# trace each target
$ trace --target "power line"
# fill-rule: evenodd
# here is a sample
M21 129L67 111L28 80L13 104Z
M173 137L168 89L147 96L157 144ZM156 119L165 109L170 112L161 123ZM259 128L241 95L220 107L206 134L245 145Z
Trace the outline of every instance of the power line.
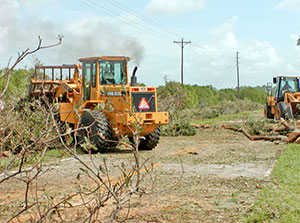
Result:
M126 23L131 26L133 26L138 29L149 34L158 38L162 40L166 41L170 43L171 42L166 36L159 33L142 25L132 21L124 17L120 17L117 13L112 10L101 5L91 0L77 0L83 4L88 6L94 9L96 9L100 10L106 14L112 16L116 19Z
M108 2L116 7L125 11L132 15L133 15L139 18L145 22L151 25L155 28L164 32L170 35L170 36L168 36L136 22L131 21L123 16L119 16L119 14L112 10L92 0L78 0L79 2L95 9L95 7L94 6L103 12L111 16L115 17L115 19L125 22L125 23L138 29L164 41L171 42L171 40L169 39L171 35L174 36L180 36L179 34L172 30L140 14L120 3L114 0L106 0L104 1ZM205 50L209 51L210 50L206 48L194 41L193 42L193 43L203 50ZM221 55L227 56L231 56L233 54L226 54L221 52Z
M118 2L114 0L104 0L110 3L119 8L124 10L132 15L133 15L141 19L145 22L159 29L172 35L174 35L178 37L180 36L179 34L165 26L162 25L158 23L153 20L152 20L145 16L140 14L124 5L119 2Z
M92 0L78 0L79 2L92 8L100 10L106 14L113 17L117 20L124 22L127 24L153 36L169 43L172 41L168 38L171 36L179 36L179 34L168 28L136 12L122 4L114 0L105 0L105 1L126 12L140 19L144 22L165 33L159 32L139 23L130 20L124 16L120 16L117 12L98 3ZM182 42L174 41L174 43L181 43L181 82L183 85L183 49L185 45L191 42L184 42L182 38ZM194 41L192 42L199 47L199 48L208 51L212 51ZM234 54L227 54L219 51L218 54L228 57Z

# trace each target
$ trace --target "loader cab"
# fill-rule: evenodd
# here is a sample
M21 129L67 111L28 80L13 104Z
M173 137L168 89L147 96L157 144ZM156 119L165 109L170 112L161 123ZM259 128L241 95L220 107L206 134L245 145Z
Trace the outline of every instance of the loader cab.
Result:
M276 86L275 95L274 96L277 101L283 101L284 99L284 94L289 92L294 93L299 92L299 77L295 77L279 76L280 77L273 78L273 83L277 85Z
M129 86L127 67L128 61L131 59L128 57L114 57L103 56L99 57L80 58L80 62L82 62L83 72L82 78L83 98L85 100L99 100L100 98L101 87L114 88L121 88L121 86Z

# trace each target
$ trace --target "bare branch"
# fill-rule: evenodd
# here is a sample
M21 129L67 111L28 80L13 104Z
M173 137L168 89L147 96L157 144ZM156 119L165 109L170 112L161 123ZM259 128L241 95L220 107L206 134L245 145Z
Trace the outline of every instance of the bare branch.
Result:
M10 64L11 59L10 57L8 65L7 69L8 69L5 73L1 78L7 77L6 83L4 88L1 92L0 95L0 99L3 97L8 87L10 80L10 79L12 72L17 65L26 57L29 55L34 53L42 49L45 49L57 46L61 44L62 42L63 36L59 35L58 38L58 42L55 44L44 46L42 46L42 40L39 35L38 38L38 44L36 48L34 50L30 51L29 52L29 48L28 48L20 54L21 53L18 53L18 57L13 65L9 68L9 64Z

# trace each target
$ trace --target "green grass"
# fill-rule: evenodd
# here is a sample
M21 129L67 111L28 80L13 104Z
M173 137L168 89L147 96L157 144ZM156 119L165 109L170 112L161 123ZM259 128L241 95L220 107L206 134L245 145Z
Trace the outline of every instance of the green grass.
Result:
M69 157L69 156L64 149L58 148L54 148L56 149L51 149L47 150L47 151L42 159L42 162L44 162L59 158L62 158ZM38 158L40 157L39 155Z
M237 119L242 117L246 117L258 111L244 111L246 112L235 113L237 114L224 115L214 118L207 119L195 120L190 123L195 124L201 124L199 125L208 124L215 124L222 121L225 121Z
M272 175L273 181L278 183L269 186L263 189L259 195L253 208L242 218L247 222L300 222L300 145L290 144L288 147L281 155L273 170Z

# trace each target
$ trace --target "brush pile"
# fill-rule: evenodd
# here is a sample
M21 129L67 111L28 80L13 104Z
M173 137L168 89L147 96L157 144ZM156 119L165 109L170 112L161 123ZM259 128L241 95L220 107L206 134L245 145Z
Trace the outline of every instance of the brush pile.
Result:
M282 118L278 122L270 121L254 121L246 122L243 127L239 126L230 126L222 124L221 127L225 129L230 130L244 134L246 137L252 141L260 140L271 141L281 141L285 143L296 143L300 144L300 128L298 128L298 122L292 121L288 122Z

